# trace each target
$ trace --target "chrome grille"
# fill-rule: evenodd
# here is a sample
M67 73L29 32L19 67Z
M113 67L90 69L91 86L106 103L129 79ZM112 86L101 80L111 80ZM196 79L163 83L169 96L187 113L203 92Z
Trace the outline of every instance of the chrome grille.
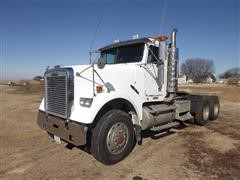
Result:
M46 92L46 106L48 113L49 113L60 116L65 118L67 115L67 79L66 75L61 75L57 76L47 76L46 79L46 84L45 88Z
M74 96L74 72L72 68L55 68L46 71L44 76L45 82L45 107L46 113L61 117L65 119L67 119L70 117L72 104L73 104Z

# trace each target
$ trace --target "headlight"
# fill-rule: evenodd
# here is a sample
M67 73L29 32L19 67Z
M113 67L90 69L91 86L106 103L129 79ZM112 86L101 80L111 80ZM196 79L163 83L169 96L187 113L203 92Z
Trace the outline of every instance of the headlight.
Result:
M92 105L93 98L80 98L80 105L84 107L91 107L91 103Z

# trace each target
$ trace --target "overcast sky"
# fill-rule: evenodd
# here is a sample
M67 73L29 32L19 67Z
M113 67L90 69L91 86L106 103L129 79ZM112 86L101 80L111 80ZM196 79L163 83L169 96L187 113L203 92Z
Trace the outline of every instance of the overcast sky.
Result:
M1 73L3 79L30 79L36 75L43 75L47 66L53 66L59 64L65 65L82 64L87 64L89 61L89 49L98 23L101 16L102 18L93 47L94 50L111 43L116 39L125 40L132 38L133 35L137 33L142 37L159 35L160 32L165 35L169 35L173 27L178 27L177 42L180 52L180 64L189 58L195 58L197 57L214 60L217 75L229 68L240 66L240 49L239 45L240 39L239 32L240 28L239 19L239 12L240 6L238 0L172 0L156 1L150 0L132 1L128 0L124 1L96 1L66 0L62 1L48 0L35 0L30 1L14 0L0 0L1 24L0 23L1 59Z

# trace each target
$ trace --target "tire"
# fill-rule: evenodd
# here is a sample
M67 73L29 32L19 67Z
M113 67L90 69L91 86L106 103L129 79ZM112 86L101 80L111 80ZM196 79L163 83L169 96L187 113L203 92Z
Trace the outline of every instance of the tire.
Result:
M219 100L217 96L210 96L209 99L210 109L209 120L216 120L218 117L220 109L220 104Z
M111 165L116 163L120 161L126 157L132 150L135 143L134 138L134 131L132 122L130 116L126 113L122 111L118 110L111 110L104 115L100 120L92 131L91 146L90 150L92 155L99 161L107 165Z
M196 124L204 126L205 125L208 123L210 111L210 107L208 99L206 96L202 96L199 100L199 102L197 104L197 109L194 117L195 123Z

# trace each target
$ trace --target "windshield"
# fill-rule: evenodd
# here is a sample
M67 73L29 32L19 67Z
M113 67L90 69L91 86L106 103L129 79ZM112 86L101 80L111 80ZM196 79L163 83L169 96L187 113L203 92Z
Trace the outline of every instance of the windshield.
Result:
M129 45L125 46L119 47L112 49L106 50L101 52L101 56L106 60L106 64L111 64L124 63L128 63L139 62L142 60L144 47L144 43L142 43L140 44Z

